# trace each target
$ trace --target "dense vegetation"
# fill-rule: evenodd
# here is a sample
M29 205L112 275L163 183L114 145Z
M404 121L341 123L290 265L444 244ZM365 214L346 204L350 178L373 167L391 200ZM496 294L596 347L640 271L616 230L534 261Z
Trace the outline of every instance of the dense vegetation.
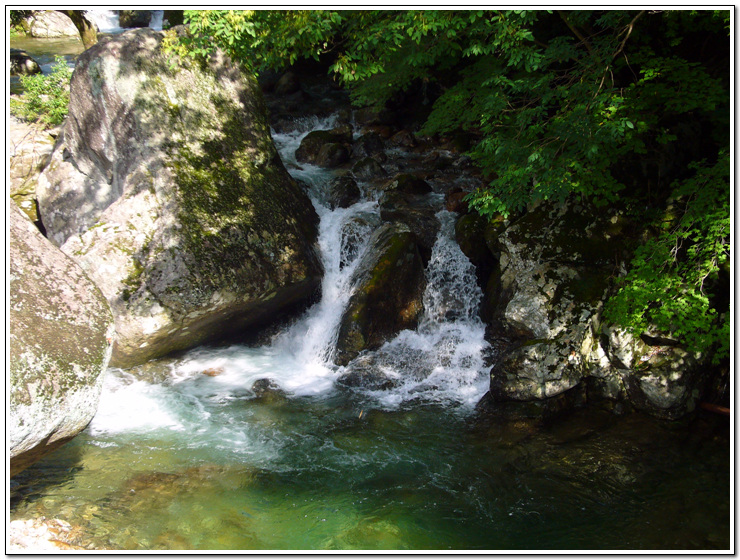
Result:
M72 72L63 56L58 56L50 74L21 75L20 79L23 89L23 94L18 98L10 98L10 112L25 120L36 123L45 128L51 128L62 123L68 112L70 92L70 81Z
M419 134L465 134L471 143L469 153L486 177L484 186L469 196L469 204L484 216L516 215L534 201L578 197L597 206L616 205L649 227L641 238L618 292L607 307L607 317L639 334L651 324L683 342L691 351L711 351L716 362L729 356L729 279L730 235L729 94L730 12L704 11L185 11L192 35L173 46L182 54L206 56L216 45L256 71L283 67L306 57L325 61L332 76L348 88L356 104L382 106L412 97L430 104Z

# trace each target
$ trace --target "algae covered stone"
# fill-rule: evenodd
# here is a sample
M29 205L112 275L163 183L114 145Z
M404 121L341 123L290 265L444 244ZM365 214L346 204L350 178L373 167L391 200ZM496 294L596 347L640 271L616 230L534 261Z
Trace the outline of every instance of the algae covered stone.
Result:
M206 63L169 59L162 51L162 33L142 28L105 39L81 55L72 78L69 118L63 129L63 137L39 182L39 206L49 237L86 270L106 295L114 312L119 337L112 358L113 365L129 367L271 319L279 311L313 295L323 273L315 245L318 219L310 200L285 169L271 139L265 106L255 78L219 52Z
M71 259L47 241L15 205L10 203L8 220L9 246L9 381L7 431L11 477L83 430L94 416L97 409L104 372L109 362L114 334L113 319L108 303L100 291Z
M341 319L334 362L344 366L364 350L379 348L385 342L402 330L415 328L422 310L422 301L425 282L424 275L424 266L414 234L403 224L386 224L375 231L369 242L369 247L358 266L353 283L355 290Z

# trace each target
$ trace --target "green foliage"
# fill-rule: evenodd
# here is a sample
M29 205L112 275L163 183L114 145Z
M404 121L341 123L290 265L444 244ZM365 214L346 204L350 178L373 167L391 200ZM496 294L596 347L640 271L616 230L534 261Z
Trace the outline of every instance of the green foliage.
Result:
M46 128L51 128L62 123L68 112L69 98L69 86L72 73L63 56L57 56L51 73L47 75L39 74L19 77L24 90L20 100L11 100L10 110L13 114L26 120L37 123Z
M470 206L486 217L515 215L534 202L579 197L597 205L620 205L646 224L665 209L669 197L684 203L676 224L639 247L610 316L636 332L650 324L674 334L694 350L719 346L718 356L724 356L729 342L727 317L717 307L716 278L729 253L729 178L724 172L729 144L729 95L730 11L663 10L553 11L511 10L221 11L186 11L192 35L179 43L179 53L203 58L219 47L252 69L279 68L303 58L328 59L330 73L347 88L356 104L382 106L403 93L435 91L431 110L419 133L427 135L465 132L471 140L470 154L487 180L467 198Z
M690 352L711 351L714 364L729 356L730 332L730 309L716 309L711 300L723 295L716 290L730 288L719 279L721 271L729 271L731 227L730 220L730 160L728 152L723 152L717 164L709 165L704 162L690 165L695 172L691 178L674 184L672 210L679 210L679 216L666 216L660 226L660 232L636 250L629 273L620 282L619 293L608 302L605 315L610 320L626 326L637 337L652 325L682 341Z
M11 32L15 32L21 34L26 32L23 27L23 23L26 18L32 15L33 10L9 10L9 24Z

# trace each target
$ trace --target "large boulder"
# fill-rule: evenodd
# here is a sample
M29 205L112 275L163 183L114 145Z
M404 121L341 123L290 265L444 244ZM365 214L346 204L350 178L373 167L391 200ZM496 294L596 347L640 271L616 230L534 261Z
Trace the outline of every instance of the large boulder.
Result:
M609 266L615 250L608 242L617 238L620 225L618 216L613 223L608 219L598 220L598 227L588 212L576 205L547 205L543 204L527 213L495 237L487 236L492 255L498 255L500 300L497 306L501 315L500 319L509 334L524 341L500 359L491 372L491 392L495 399L527 401L554 397L576 386L587 373L581 349L586 338L592 337L593 320L600 315L611 271Z
M39 180L38 197L41 216L50 239L84 268L108 298L114 313L118 335L111 364L125 368L267 321L277 312L311 297L319 285L322 271L315 244L318 218L308 197L285 170L270 136L266 110L256 80L219 53L203 65L185 60L171 66L161 47L163 34L146 27L104 39L79 57L72 79L69 115L51 160Z
M339 365L346 365L364 350L376 349L403 329L412 329L417 325L422 309L425 280L423 263L414 234L404 224L385 224L376 230L369 241L369 245L357 268L353 282L355 290L341 319L334 361Z
M78 265L45 239L14 203L10 202L8 215L9 257L9 404L7 433L12 477L83 430L94 416L97 408L104 372L109 362L114 334L112 314L106 299Z
M637 337L616 326L603 323L602 310L611 292L610 278L621 273L615 264L629 257L629 240L639 229L617 211L596 209L573 202L557 205L541 204L501 231L501 224L487 224L484 236L498 264L492 275L498 274L497 287L499 320L509 335L519 341L498 360L491 371L490 397L495 401L542 401L570 393L588 380L589 396L626 401L636 408L660 417L676 418L693 410L702 382L699 356L693 356L681 349L680 344L657 333L645 333ZM469 253L482 255L479 260L488 262L481 248L470 246Z
M38 38L79 37L79 32L70 18L66 15L58 11L52 10L45 10L41 11L35 11L23 21L22 25L28 36Z

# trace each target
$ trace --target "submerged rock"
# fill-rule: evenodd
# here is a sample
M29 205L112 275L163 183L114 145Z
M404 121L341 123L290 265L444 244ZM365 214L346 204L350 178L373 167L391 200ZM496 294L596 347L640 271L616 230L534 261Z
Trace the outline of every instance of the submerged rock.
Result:
M8 219L10 269L9 284L9 408L7 432L10 457L10 475L13 476L75 436L84 429L96 413L104 372L109 362L114 331L111 310L102 293L90 280L79 266L45 239L28 219L11 202Z
M266 110L256 80L218 53L204 66L184 60L171 67L160 47L163 35L151 29L139 29L103 39L80 56L72 78L69 116L51 161L39 181L38 195L41 214L50 239L82 266L105 294L113 310L119 337L113 352L112 366L129 367L271 319L276 312L312 296L323 274L315 245L318 218L308 197L284 169L270 136Z
M355 274L355 291L341 319L334 362L344 366L364 350L378 348L401 330L415 328L421 312L424 286L424 267L415 237L408 227L402 224L386 224L375 231Z

